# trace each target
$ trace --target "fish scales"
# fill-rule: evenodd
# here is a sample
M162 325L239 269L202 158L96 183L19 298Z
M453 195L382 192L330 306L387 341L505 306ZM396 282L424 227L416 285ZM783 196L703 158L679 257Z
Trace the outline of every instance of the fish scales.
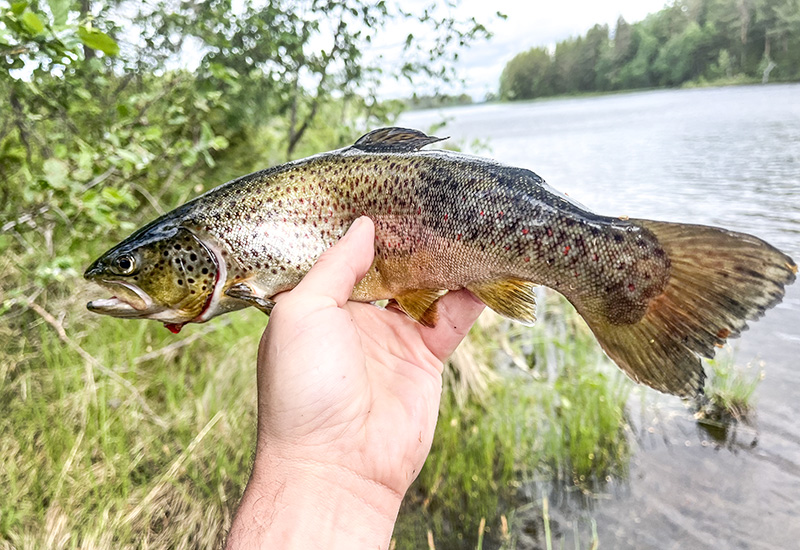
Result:
M606 352L629 376L660 390L687 396L700 391L705 377L697 355L713 356L715 347L744 330L747 319L755 319L783 298L784 286L794 281L796 266L789 257L755 237L718 228L599 216L550 187L534 172L459 153L420 149L439 140L414 130L391 128L371 132L349 147L247 175L212 190L146 226L105 254L87 270L86 277L121 292L114 300L93 302L95 311L112 315L158 319L175 331L188 322L203 322L222 313L253 305L269 313L274 295L294 287L323 251L336 242L359 215L372 217L376 229L375 260L365 278L355 287L351 298L361 301L389 299L416 320L429 326L437 323L436 302L446 291L466 288L500 314L531 324L535 315L534 285L543 284L564 294L586 320ZM175 250L174 241L188 236L202 253L197 262L209 271L202 284L180 289L163 272L157 283L147 274L153 251L175 251L175 258L158 258L162 270L171 265L176 280L187 281L186 259ZM120 262L138 264L136 275L121 273Z
M371 281L380 273L379 282L356 290L357 297L366 301L386 299L411 288L458 289L475 280L499 280L509 276L533 280L580 300L575 290L592 288L583 301L589 304L610 293L634 310L641 297L661 289L669 265L655 238L645 230L618 219L596 216L547 188L543 180L529 170L508 167L475 158L440 152L420 152L399 154L323 155L279 170L267 171L231 183L196 201L193 208L185 213L187 226L194 226L225 245L238 265L237 274L241 278L251 277L267 296L292 287L320 253L335 242L359 214L374 218L376 229L376 260ZM630 315L623 307L615 308L621 320ZM422 262L414 259L420 254L436 261Z

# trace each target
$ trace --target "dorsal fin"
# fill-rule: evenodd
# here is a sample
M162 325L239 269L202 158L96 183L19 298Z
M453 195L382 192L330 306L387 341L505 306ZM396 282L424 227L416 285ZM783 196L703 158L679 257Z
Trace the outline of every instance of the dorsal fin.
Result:
M427 145L446 139L433 136L429 136L419 130L396 127L388 127L374 130L366 134L357 140L353 146L354 147L363 151L373 153L391 153L412 152L418 150Z

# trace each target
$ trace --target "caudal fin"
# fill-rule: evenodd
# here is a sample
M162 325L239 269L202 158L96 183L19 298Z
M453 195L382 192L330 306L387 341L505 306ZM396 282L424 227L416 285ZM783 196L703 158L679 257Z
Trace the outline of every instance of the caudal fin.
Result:
M727 338L737 337L747 326L747 320L755 320L782 300L785 286L795 281L797 267L791 258L756 237L712 227L641 220L630 221L654 233L670 259L669 278L663 293L650 301L644 316L635 324L614 324L598 315L586 315L586 320L605 351L631 378L661 391L682 396L693 396L702 392L705 376L699 356L713 358L716 347L722 346Z

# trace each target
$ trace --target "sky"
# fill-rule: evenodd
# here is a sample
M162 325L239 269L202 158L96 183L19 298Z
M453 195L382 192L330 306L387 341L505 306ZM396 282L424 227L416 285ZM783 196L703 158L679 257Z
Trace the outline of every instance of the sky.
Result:
M572 36L582 35L596 23L607 24L612 31L620 14L630 23L642 20L648 14L660 10L665 4L666 0L461 0L460 15L472 16L489 27L494 35L490 41L475 44L462 53L457 67L460 77L467 81L465 86L448 92L466 92L477 100L483 99L488 92L497 92L500 75L506 63L518 53L537 46L554 47L557 42ZM392 83L385 84L379 95L389 97L409 97L413 91L411 83ZM402 42L408 31L402 28L389 29L380 41L386 44ZM498 11L508 16L504 21L495 16ZM416 4L415 0L409 0L407 4Z

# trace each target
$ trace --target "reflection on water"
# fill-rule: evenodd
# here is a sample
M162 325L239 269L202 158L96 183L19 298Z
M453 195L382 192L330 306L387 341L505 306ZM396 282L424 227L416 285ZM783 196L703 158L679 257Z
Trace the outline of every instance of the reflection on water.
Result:
M592 98L556 100L510 105L486 105L405 114L399 124L424 129L445 119L448 125L438 132L466 145L476 139L487 140L491 152L480 152L506 163L531 168L554 186L598 213L717 225L757 235L800 260L800 84L713 89L657 91ZM720 445L700 429L678 399L645 389L635 392L629 409L634 410L637 452L628 481L606 498L596 500L588 513L596 519L602 548L717 549L783 549L800 547L800 377L800 283L789 288L786 299L733 344L737 365L763 361L766 377L756 392L756 432L742 433L734 446Z

